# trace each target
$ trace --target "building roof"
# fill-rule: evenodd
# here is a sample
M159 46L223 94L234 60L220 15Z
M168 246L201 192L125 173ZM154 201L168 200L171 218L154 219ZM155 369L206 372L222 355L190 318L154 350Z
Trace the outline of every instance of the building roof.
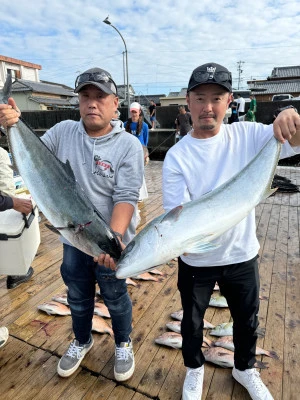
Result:
M0 56L0 61L6 62L9 63L23 66L40 70L42 69L42 66L38 64L35 64L30 62L19 60L14 58L8 57L1 55Z
M29 99L37 103L46 105L47 106L52 106L58 108L74 108L74 104L68 99L66 98L62 99L58 98L53 98L38 96L30 96Z
M173 92L169 92L169 95L166 97L185 97L187 93L187 88L183 88L179 91Z
M153 100L155 104L160 104L160 98L165 97L167 96L164 94L146 95L142 95L142 94L140 95L135 95L135 101L139 102L142 105L148 107L150 106L150 102Z
M29 91L48 94L62 95L70 97L77 96L70 87L69 89L64 85L59 85L61 84L43 82L43 81L38 82L26 80L16 79L12 85L12 92L22 92Z
M249 81L247 82L250 90L255 89L255 94L272 94L287 93L291 94L295 93L296 94L300 93L300 79L293 79L289 80L275 81L270 80L262 81ZM263 90L259 91L260 87Z
M274 67L270 76L269 79L273 79L292 78L300 78L300 66L289 66L285 67Z

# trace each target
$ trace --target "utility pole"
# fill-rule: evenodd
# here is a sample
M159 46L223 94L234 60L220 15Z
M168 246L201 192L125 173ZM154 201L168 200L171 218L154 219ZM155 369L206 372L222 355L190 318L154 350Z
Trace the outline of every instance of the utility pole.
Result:
M243 71L242 68L242 64L244 64L244 61L241 61L237 62L238 66L237 65L238 75L238 91L240 87L240 82L244 79L240 77L242 76L241 75Z

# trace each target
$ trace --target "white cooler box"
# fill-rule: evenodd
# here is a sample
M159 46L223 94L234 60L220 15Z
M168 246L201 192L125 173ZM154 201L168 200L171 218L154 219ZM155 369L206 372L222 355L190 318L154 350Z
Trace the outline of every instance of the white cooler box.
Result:
M35 204L33 211L26 216L12 209L0 213L0 274L7 275L25 275L27 272L35 256L40 243L40 234L38 216L39 215L37 206Z

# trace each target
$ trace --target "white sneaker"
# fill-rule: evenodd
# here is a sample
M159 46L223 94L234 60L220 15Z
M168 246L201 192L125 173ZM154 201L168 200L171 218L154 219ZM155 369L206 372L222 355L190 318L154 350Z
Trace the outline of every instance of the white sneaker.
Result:
M234 367L232 371L232 375L240 384L246 388L252 400L274 400L271 394L265 385L261 380L259 372L254 368L243 371L239 370Z
M4 327L0 327L0 347L4 346L7 341L9 336L9 332L7 328L3 326Z
M201 366L201 367L193 369L194 368L187 368L187 371L183 387L182 398L182 400L201 400L202 394L203 385L204 371L204 365Z

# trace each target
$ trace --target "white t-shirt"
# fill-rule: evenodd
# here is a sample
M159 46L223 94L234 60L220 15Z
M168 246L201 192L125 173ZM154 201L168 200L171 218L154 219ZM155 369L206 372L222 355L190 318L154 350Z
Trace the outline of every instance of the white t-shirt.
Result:
M235 101L237 102L239 106L238 107L238 112L245 112L245 99L242 97L241 97L236 100Z
M163 166L163 203L166 211L186 202L198 199L204 194L214 189L230 179L251 161L273 134L273 126L250 122L241 122L229 125L222 124L219 132L216 136L206 139L197 139L188 134L168 151ZM244 219L213 242L218 245L216 249L199 254L189 254L181 257L185 263L194 266L212 266L225 265L247 261L256 256L259 249L259 244L256 235L255 209ZM300 153L300 147L292 148L287 141L282 147L281 158L288 157Z

